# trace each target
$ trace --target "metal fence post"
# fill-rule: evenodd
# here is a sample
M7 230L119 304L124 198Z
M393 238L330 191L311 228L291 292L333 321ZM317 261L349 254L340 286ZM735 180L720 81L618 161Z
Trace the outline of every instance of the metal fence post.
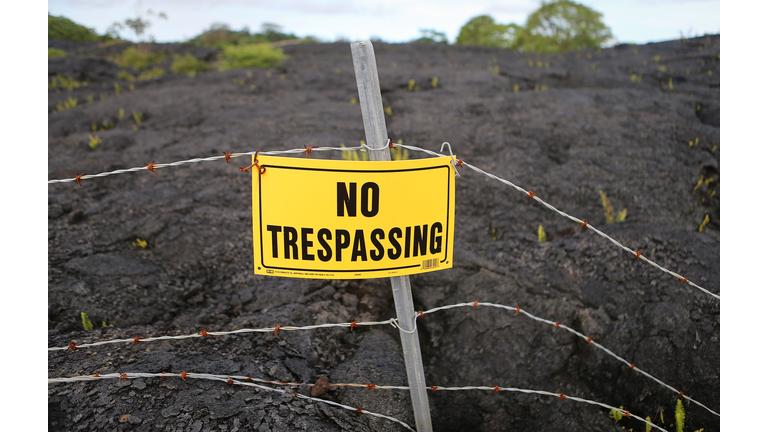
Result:
M404 357L417 430L421 432L432 432L432 427L423 366L418 335L416 331L415 316L409 276L390 277L391 281L397 317L400 326L404 331L400 331ZM388 139L373 44L369 41L351 43L351 49L365 131L367 145L375 150L369 150L370 161L391 161L390 154L387 143Z

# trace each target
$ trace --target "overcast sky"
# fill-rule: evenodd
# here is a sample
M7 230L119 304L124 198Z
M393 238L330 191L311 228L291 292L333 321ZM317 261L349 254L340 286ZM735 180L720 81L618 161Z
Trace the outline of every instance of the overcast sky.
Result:
M48 12L54 15L67 17L102 34L110 24L137 16L137 11L151 9L156 13L166 12L168 21L154 19L149 32L159 42L183 41L198 35L213 23L224 23L237 30L247 26L252 32L260 30L262 23L273 23L282 26L283 31L302 36L315 36L324 41L347 40L352 41L379 38L388 42L407 42L420 36L419 29L433 29L446 34L453 43L461 27L472 17L483 14L491 15L497 22L523 24L528 15L539 7L539 0L509 0L505 1L483 0L423 0L366 0L188 0L48 0ZM716 0L588 0L581 2L604 15L604 21L611 29L619 42L644 43L678 38L681 32L687 36L720 33L720 2ZM129 31L120 34L125 39L136 39Z

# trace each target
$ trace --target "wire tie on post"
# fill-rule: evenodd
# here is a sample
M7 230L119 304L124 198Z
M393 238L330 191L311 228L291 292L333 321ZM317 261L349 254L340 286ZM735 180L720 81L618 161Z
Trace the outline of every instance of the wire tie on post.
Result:
M424 318L423 310L422 312L421 310L417 312L417 318Z
M555 328L559 328L560 324L559 320L558 322L555 322L554 326Z
M83 174L76 173L75 179L74 180L79 184L77 185L82 186L81 183L82 177L87 174L83 173Z
M147 169L157 174L157 171L154 166L154 161L151 163L145 163L146 166L147 164Z
M356 413L360 414L364 413L363 412L362 408L358 407L356 410Z
M591 337L588 337L587 339L588 345L592 345L591 344L593 340Z
M234 152L228 152L230 153L224 152L224 157L225 159L228 164L231 163L231 157L233 153Z
M473 308L477 308L479 303L479 300L475 300L472 305Z
M228 377L228 379L227 384L230 385L234 386L234 382L232 378L230 377Z
M76 351L78 350L78 348L75 343L71 343L68 347L67 350L71 350Z
M635 253L636 258L639 259L641 255L641 251L639 250L638 249Z
M128 381L128 378L126 373L119 373L118 371L119 377L119 381Z
M437 386L431 386L429 389L434 392L435 391L437 391Z
M393 140L390 138L388 138L388 146L390 149L394 149L395 148Z
M586 219L585 219L581 222L580 227L588 228L588 223Z
M274 329L275 335L276 338L278 331L280 331L281 327L280 325L276 325Z
M206 331L208 330L204 328L201 332L197 333L202 337L207 337L211 338L212 336Z
M462 159L458 159L457 157L456 162L456 166L461 167L467 166L467 165Z
M682 390L680 390L679 393L680 399L684 399L685 397Z
M635 364L633 363L631 364L630 365L631 370L633 370L634 372L635 368Z
M500 387L497 385L495 385L493 389L493 391L498 393L499 391L500 393Z
M375 390L376 388L375 384L371 383L367 384L366 385L367 390Z
M561 391L559 394L559 398L564 400L565 399L567 398L566 395L564 395Z
M628 410L624 410L623 416L628 417L626 418L630 418L631 416L630 412Z
M305 145L304 144L306 156L308 158L310 153L312 152L312 149L317 148L319 147L317 146L312 146L308 147Z
M188 374L186 371L183 371L180 375L181 378L185 381L186 381L186 378Z
M684 283L688 282L688 281L687 277L683 277L679 280L681 280L681 286Z
M353 331L354 329L354 328L358 327L358 323L355 321L351 321L350 326L350 330Z
M134 347L139 343L141 342L140 338L136 335L133 341L133 347Z
M520 312L520 307L518 304L516 307L515 313L514 311L515 314L519 314Z
M528 198L528 204L530 201L530 199L535 197L535 193L531 192L533 191L529 191L527 192L529 193L524 196Z

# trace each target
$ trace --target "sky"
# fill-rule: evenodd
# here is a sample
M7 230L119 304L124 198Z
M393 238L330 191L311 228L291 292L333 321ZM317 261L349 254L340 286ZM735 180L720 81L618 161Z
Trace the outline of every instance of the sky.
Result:
M485 14L492 16L498 23L523 25L528 16L540 6L540 0L422 0L366 0L187 0L49 0L47 12L57 16L64 16L103 34L112 23L136 17L139 11L153 10L155 15L148 33L152 34L157 42L180 42L198 35L215 23L223 23L238 31L246 26L253 32L259 31L265 22L280 25L283 31L300 36L314 36L325 42L341 40L352 41L378 39L388 42L406 42L419 38L421 29L430 29L445 33L452 43L464 24L472 17ZM603 22L609 26L618 42L641 44L678 38L682 34L689 36L720 33L720 2L716 0L588 0L581 3L603 14ZM129 31L122 31L120 37L135 41L137 37ZM158 12L165 12L169 20L160 20L155 17Z

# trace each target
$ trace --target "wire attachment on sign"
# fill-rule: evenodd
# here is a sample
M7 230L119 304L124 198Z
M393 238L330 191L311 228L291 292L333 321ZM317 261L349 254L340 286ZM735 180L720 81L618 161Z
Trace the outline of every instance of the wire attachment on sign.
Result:
M457 166L465 166L464 162L461 160L456 158L456 156L452 153L452 149L450 143L446 142L443 142L440 149L440 153L444 153L443 152L446 145L448 147L448 151L451 157L451 164L454 169L456 178L457 177L461 177L457 169ZM461 163L461 165L458 164Z
M257 151L254 155L253 163L247 167L241 167L240 166L239 171L248 173L250 168L255 168L258 170L259 174L263 174L266 170L266 168L259 165L258 159L258 155L259 151Z

